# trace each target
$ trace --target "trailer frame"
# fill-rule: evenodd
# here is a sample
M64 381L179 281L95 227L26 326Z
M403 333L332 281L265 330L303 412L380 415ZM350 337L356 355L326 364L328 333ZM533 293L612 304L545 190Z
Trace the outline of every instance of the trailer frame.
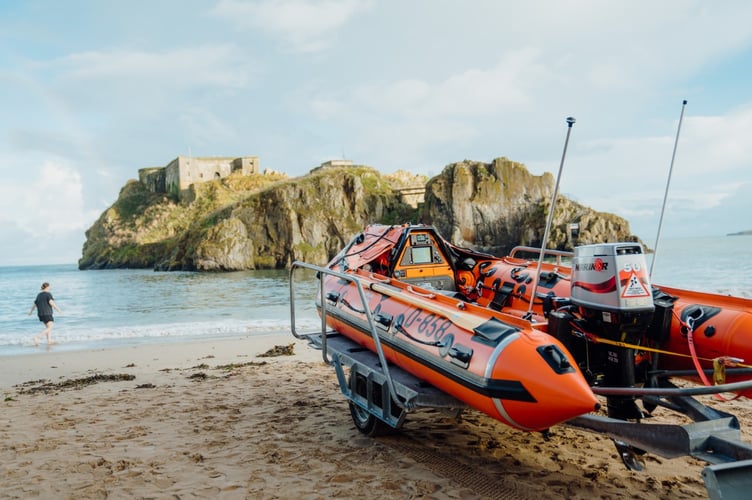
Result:
M460 413L468 405L386 360L372 313L369 309L361 282L352 275L295 260L291 266L289 279L291 332L295 338L307 341L311 347L321 350L323 361L334 368L341 391L349 403L353 421L360 431L373 436L386 428L395 430L401 428L409 412L421 408L439 408ZM627 421L595 415L582 415L563 424L611 437L625 465L634 470L643 470L640 455L649 452L667 458L690 456L709 462L701 472L710 500L746 499L752 488L752 445L741 440L740 426L737 417L702 404L693 397L698 391L683 391L666 381L663 387L633 392L636 396L653 405L667 408L689 417L693 422L686 424L657 424ZM375 348L374 352L327 326L327 313L324 298L324 274L354 283L357 287ZM295 307L296 300L295 271L302 268L316 272L320 284L316 305L320 313L321 329L313 332L301 332L297 330ZM730 387L737 388L739 383L706 390L702 393L724 392ZM594 388L595 394L608 394L609 388Z

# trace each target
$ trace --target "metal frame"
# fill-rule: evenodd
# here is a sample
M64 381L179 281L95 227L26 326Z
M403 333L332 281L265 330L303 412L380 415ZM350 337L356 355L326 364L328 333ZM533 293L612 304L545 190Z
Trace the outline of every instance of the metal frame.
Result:
M556 257L556 266L563 266L562 258L572 259L575 253L568 251L557 250L551 249L544 249L544 256ZM516 257L517 253L526 253L537 254L541 252L541 247L521 246L516 246L509 252L509 257L514 258L523 258L521 257Z
M308 341L313 347L321 350L324 362L334 367L342 393L350 401L393 428L400 428L408 412L419 407L458 409L467 408L466 404L449 395L394 365L390 365L386 359L378 332L366 299L362 284L355 276L302 262L296 261L291 266L290 283L291 332L295 338ZM370 333L376 347L375 353L361 346L352 340L334 331L327 330L326 320L327 314L325 302L317 302L321 312L321 330L314 332L302 333L297 331L295 316L295 296L294 273L297 268L305 268L319 273L320 282L319 297L324 297L324 274L336 277L356 285L364 312L367 317ZM350 378L353 382L352 388L344 371L345 367L364 377L367 384L366 397L358 394L354 385L355 377Z
M352 403L393 428L400 428L408 412L419 407L455 409L460 411L468 406L464 403L394 365L389 365L385 357L380 338L361 283L357 277L295 260L290 270L290 299L291 331L295 338L308 341L314 348L321 349L324 362L334 367L342 393ZM710 499L746 498L752 487L752 445L742 442L739 423L735 416L708 407L691 397L691 390L679 389L664 381L664 388L645 389L638 395L638 388L593 388L601 396L630 389L632 395L657 406L661 406L688 416L694 421L686 425L668 424L645 424L592 415L586 415L570 420L565 424L612 437L622 458L628 468L639 463L639 456L644 450L668 458L690 456L712 463L701 471ZM297 331L295 319L295 296L294 273L297 268L305 268L319 273L320 284L319 297L324 297L324 274L355 283L376 349L376 353L333 330L327 330L326 320L327 314L325 299L316 304L321 310L321 331L303 333ZM364 377L367 383L366 396L356 393L355 378L351 376L352 386L345 373L345 368ZM739 386L746 388L750 383L738 383L717 387L715 393ZM696 394L709 394L710 388L698 388ZM555 256L566 256L566 252L554 252Z

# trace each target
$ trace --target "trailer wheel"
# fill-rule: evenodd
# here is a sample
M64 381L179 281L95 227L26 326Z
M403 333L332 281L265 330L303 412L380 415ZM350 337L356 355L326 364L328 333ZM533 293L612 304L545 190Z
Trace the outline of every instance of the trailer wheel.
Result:
M349 402L350 413L353 421L357 429L362 433L368 436L373 437L389 434L392 430L390 426L353 402ZM358 374L353 370L350 374L350 387L353 387L352 381L352 377L356 377L354 388L356 394L365 397L367 396L366 378Z

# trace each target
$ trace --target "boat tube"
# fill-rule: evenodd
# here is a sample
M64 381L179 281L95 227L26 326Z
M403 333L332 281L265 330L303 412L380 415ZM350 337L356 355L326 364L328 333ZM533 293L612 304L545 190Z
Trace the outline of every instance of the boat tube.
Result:
M518 247L509 256L497 257L454 246L442 238L432 225L371 225L355 238L329 263L329 268L355 274L369 293L369 306L375 315L391 361L511 426L523 429L542 429L578 411L592 411L593 401L581 385L580 376L592 387L660 387L668 372L695 381L705 377L719 384L749 380L752 355L752 300L650 284L642 245L632 242L586 245L569 252L546 250L547 257L541 264L523 255L539 253L541 249ZM352 306L355 296L349 285L328 277L326 305L333 326L372 350L372 343L364 325L364 311ZM639 419L644 415L631 396L608 396L608 413L613 418ZM737 394L750 397L752 390L742 390Z
M369 226L329 263L328 268L353 275L362 286L387 360L450 395L508 425L525 431L540 431L580 415L597 410L600 405L576 363L561 342L530 322L465 300L458 291L454 257L447 245L430 226ZM325 308L328 325L370 350L376 350L367 315L354 283L329 275L323 275L325 295L318 305Z

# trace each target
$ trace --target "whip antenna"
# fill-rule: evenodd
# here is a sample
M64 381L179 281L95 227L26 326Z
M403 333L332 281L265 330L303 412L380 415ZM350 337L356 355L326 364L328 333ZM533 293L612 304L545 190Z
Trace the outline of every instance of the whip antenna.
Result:
M658 248L663 220L665 212L670 183L675 159L676 152L683 119L685 108L687 104L686 98L682 103L682 107L677 129L670 165L664 196L662 208L654 247L653 256L649 272L649 277L652 278L653 267L657 258Z
M568 127L558 173L549 211L547 222L544 233L539 256L536 273L534 275L534 281L528 310L524 318L529 320L532 316L532 311L539 281L539 276L541 269L547 243L549 233L552 222L556 200L558 195L559 186L566 154L571 131L572 127L576 120L572 117L567 117L566 120Z

